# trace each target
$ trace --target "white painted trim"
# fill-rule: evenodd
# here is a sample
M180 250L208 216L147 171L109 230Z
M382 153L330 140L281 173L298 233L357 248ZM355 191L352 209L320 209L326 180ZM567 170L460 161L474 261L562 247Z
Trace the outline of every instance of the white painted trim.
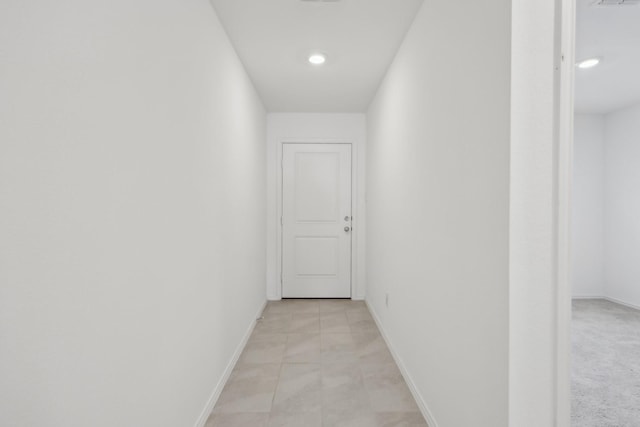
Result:
M261 317L263 312L267 304L266 300L260 307L253 320L250 324L243 338L237 347L222 376L214 388L210 396L195 425L195 427L204 427L216 404L224 388L248 341L255 327L257 319Z
M574 0L556 0L549 2L514 0L512 4L511 141L509 299L509 425L513 427L539 426L550 427L568 427L570 420L569 334L571 306L571 292L568 279L570 270L569 245L569 225L571 157L572 81L573 63L569 63L573 50L569 42L573 37L570 14L566 12Z
M592 295L581 295L583 296L577 295L579 296L574 296L573 295L572 300L584 300L603 299L608 299L604 296Z
M400 371L419 408L429 427L439 427L427 404L415 384L402 359L395 350L394 346L386 333L384 328L377 314L367 300L366 304L384 340L392 355L392 356Z
M607 300L607 301L621 305L630 308L638 310L640 310L640 305L632 304L633 303L628 303L618 299L610 297L603 297L603 299Z
M282 275L282 227L281 218L283 214L282 210L283 172L282 168L283 154L283 144L349 144L351 148L352 169L351 173L352 179L352 233L351 256L351 300L364 299L364 292L360 291L360 286L358 274L358 259L359 237L364 230L361 230L360 215L358 208L359 196L358 189L360 184L358 179L359 175L359 148L357 143L349 139L308 137L304 138L296 137L280 137L277 142L276 153L276 159L277 163L276 170L276 176L277 189L276 194L277 210L276 214L277 224L276 246L277 250L276 276L281 279ZM275 293L268 299L273 300L278 300L282 299L282 282L280 281Z
M556 427L567 427L571 426L571 324L571 274L572 270L571 253L571 213L574 127L574 85L576 0L556 0L558 35L559 39L556 43L560 50L560 75L559 80L557 113L558 127L557 170L558 175L556 183L557 188L557 269L556 368Z
M604 296L574 296L571 300L594 300L599 299L607 301L627 307L633 309L640 310L640 305L635 304L626 302L615 298Z

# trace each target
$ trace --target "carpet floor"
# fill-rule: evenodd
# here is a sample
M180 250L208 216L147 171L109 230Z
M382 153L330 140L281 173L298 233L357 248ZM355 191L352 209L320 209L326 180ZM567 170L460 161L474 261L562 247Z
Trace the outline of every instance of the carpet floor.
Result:
M640 311L604 300L574 300L573 305L572 344L572 427L640 427Z

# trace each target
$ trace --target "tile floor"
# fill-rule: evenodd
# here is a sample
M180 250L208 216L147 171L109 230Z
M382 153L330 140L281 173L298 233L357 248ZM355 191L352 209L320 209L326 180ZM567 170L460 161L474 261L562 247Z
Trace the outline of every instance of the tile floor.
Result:
M284 300L269 303L264 313L264 318L259 321L217 403L205 427L428 427L389 352L364 302L345 300Z

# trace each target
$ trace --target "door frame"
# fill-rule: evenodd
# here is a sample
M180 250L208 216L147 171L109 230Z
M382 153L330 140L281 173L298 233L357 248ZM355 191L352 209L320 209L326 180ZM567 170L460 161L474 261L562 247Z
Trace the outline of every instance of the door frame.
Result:
M358 169L359 160L358 145L349 139L335 138L279 138L276 149L276 160L277 164L276 171L276 253L276 272L278 283L274 290L276 295L269 299L276 300L282 299L282 200L282 188L283 184L282 175L282 157L284 144L347 144L351 146L351 213L353 217L351 239L351 300L364 299L364 295L358 275L358 255L364 234L362 212L358 209L359 193L359 179L360 173Z
M569 427L571 422L571 349L572 296L571 285L572 279L571 216L572 184L574 147L575 79L576 24L577 0L556 0L558 35L560 40L556 42L560 55L560 73L557 91L557 138L558 142L557 157L558 174L556 183L557 195L557 276L556 365L556 426L561 427Z
M532 2L521 0L512 2L512 52L510 211L509 336L509 384L508 402L509 426L570 427L570 385L571 269L570 224L573 133L573 101L575 42L575 0L554 0L550 2Z
M343 139L319 138L282 138L278 141L276 157L278 165L276 169L277 179L276 204L277 208L276 217L277 224L276 253L277 258L276 267L276 272L279 283L276 290L277 294L275 299L282 299L283 255L283 228L281 220L283 213L283 144L342 144L351 146L351 202L352 208L351 261L351 300L360 299L358 291L359 286L357 274L358 270L358 258L359 240L364 234L364 230L361 230L361 224L364 224L360 217L361 213L358 209L358 151L358 145L349 140Z
M354 208L356 204L354 199L354 162L353 144L349 143L336 142L324 143L315 143L307 142L303 143L295 142L284 142L279 146L283 149L280 159L281 171L280 190L279 213L280 219L279 239L280 243L280 258L279 262L280 270L280 293L282 296L284 285L283 280L284 276L283 272L284 266L284 246L283 242L284 236L283 206L284 180L283 172L284 162L284 145L297 146L303 146L312 144L315 146L339 146L348 147L349 151L350 165L349 176L351 185L350 192L350 204L349 211L352 218L350 222L351 229L348 235L351 239L349 247L349 299L353 299L354 291L354 270L353 266L354 254L354 232L355 228L354 223ZM308 152L316 152L314 148Z

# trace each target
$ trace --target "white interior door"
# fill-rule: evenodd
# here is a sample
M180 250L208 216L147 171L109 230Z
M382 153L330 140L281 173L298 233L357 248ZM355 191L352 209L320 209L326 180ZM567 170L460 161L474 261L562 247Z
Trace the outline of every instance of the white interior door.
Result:
M351 173L351 144L283 144L282 169L283 173L282 294L283 298L351 298L351 230L352 226Z

